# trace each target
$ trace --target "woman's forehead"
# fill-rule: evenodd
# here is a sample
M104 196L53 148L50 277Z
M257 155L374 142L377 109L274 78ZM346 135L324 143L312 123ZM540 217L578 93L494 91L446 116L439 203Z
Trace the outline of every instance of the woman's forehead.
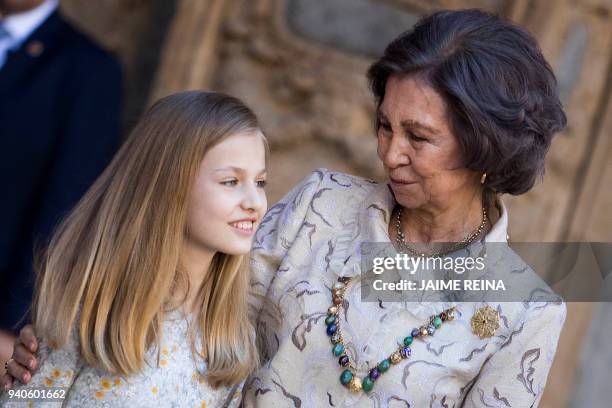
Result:
M379 116L391 121L412 127L420 127L433 133L444 133L448 131L448 123L447 106L445 101L438 92L421 80L409 77L405 78L400 78L396 76L391 76L388 81L386 87L385 95L378 112Z

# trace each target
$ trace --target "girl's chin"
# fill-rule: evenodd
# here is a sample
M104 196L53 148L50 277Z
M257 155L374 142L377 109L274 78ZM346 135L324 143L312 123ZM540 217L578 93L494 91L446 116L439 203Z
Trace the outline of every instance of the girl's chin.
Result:
M229 255L239 256L246 255L250 252L251 248L251 241L249 240L248 242L243 245L236 245L239 243L234 242L230 244L229 244L220 250L220 251Z

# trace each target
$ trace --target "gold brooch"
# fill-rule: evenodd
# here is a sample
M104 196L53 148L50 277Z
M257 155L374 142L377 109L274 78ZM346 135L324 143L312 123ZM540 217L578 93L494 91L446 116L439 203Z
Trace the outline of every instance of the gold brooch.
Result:
M471 319L471 325L473 333L479 336L481 339L491 337L495 334L495 332L499 327L499 314L497 310L495 310L488 305L477 310Z

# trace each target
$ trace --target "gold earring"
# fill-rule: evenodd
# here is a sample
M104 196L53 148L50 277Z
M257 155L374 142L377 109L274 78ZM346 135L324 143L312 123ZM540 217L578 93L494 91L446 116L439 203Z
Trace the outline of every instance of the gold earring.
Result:
M486 171L485 173L483 173L480 180L481 184L484 184L487 176L487 175Z

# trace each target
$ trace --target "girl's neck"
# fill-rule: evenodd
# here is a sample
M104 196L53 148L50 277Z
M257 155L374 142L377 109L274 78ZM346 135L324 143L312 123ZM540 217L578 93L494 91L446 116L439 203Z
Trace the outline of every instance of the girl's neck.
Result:
M189 290L186 295L185 300L181 308L185 314L191 314L195 307L194 303L200 288L207 276L215 253L209 249L203 248L191 242L186 241L180 251L180 264L182 269L187 275L189 286Z

